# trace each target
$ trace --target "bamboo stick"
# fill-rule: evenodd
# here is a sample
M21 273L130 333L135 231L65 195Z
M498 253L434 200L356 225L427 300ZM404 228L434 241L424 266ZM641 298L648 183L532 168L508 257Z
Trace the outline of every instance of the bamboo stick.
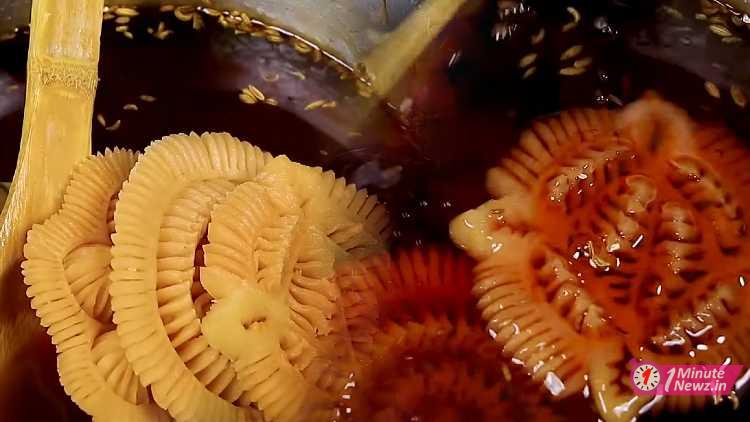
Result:
M364 66L371 78L373 91L381 97L385 97L428 46L439 34L466 2L466 0L428 0L413 11L409 17L363 60Z

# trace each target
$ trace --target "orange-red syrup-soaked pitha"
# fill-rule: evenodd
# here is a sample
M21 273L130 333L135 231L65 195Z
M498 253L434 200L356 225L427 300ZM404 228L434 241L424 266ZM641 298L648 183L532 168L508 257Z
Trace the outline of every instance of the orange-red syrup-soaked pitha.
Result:
M698 125L684 111L652 93L619 111L575 109L535 123L523 134L517 147L488 172L487 187L494 199L457 217L451 224L452 239L478 261L474 290L485 320L506 353L525 363L535 379L557 396L568 396L589 386L599 413L607 420L630 420L648 400L633 396L628 377L631 357L661 363L750 363L750 321L746 281L750 275L750 247L745 210L750 207L750 152L724 128ZM687 410L703 406L711 397L666 397L659 405L675 410Z

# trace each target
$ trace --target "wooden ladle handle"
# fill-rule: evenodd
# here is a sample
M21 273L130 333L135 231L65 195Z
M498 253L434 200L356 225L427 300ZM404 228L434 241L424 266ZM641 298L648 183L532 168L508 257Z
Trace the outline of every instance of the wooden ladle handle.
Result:
M373 91L380 96L385 97L405 73L456 14L466 2L466 0L427 0L414 10L398 28L388 35L384 41L371 52L363 61L364 66L371 79Z
M91 153L91 127L97 78L102 20L103 0L35 0L32 5L31 28L23 129L19 155L12 185L0 219L0 280L4 280L20 261L26 234L33 224L42 222L59 208L67 181L75 164Z

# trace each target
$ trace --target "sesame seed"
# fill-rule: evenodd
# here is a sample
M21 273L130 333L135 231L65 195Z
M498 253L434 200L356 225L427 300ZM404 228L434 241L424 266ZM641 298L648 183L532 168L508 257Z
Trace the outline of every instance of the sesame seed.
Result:
M171 12L175 10L176 6L172 5L161 5L159 9L160 12Z
M608 100L621 107L625 104L624 103L620 98L613 94L611 94L607 97L608 99Z
M127 31L123 32L123 34L126 38L130 39L134 39L134 35L129 31Z
M519 62L519 67L521 68L525 68L529 66L535 62L537 58L538 57L536 53L529 53L521 58Z
M128 103L130 104L126 104L123 106L123 110L130 111L138 111L139 109L137 105L136 104Z
M563 52L560 59L562 61L568 60L575 57L579 54L580 54L583 49L582 45L574 45Z
M156 97L149 95L144 94L139 96L140 99L145 102L152 102L156 101Z
M306 78L305 74L300 71L296 70L288 73L292 74L291 75L296 77L301 80L305 80Z
M568 13L572 16L573 19L574 20L564 25L562 29L563 32L568 32L568 31L573 29L577 26L580 21L581 17L579 12L575 8L571 7L567 7L566 9Z
M110 131L114 131L120 128L122 122L118 119L115 123L110 126L106 127L105 126L105 130Z
M329 108L333 108L337 107L337 102L333 100L326 102L320 107L328 109Z
M128 17L134 17L138 15L139 14L137 10L132 8L122 7L118 7L114 12L117 16Z
M267 28L262 31L265 37L269 42L276 43L280 43L284 42L284 38L278 30L271 28Z
M111 13L104 13L103 16L103 20L106 21L110 20L115 19L115 15Z
M709 26L710 31L717 35L721 36L722 37L729 37L733 35L731 31L723 25L714 24Z
M154 34L155 37L161 40L163 40L167 38L174 33L173 32L172 30L163 30L165 31L160 31Z
M116 32L123 33L127 31L128 31L129 27L126 25L120 25L115 28Z
M124 16L120 16L115 19L115 23L118 24L126 24L130 22L130 17Z
M273 106L278 106L279 102L274 98L267 98L265 101L266 104Z
M705 89L708 94L712 97L718 99L720 98L720 91L718 87L715 83L709 81L705 81L704 86Z
M668 16L669 16L676 19L683 19L684 17L682 13L678 10L674 8L669 6L664 5L660 7L660 11L661 11Z
M255 97L244 92L243 92L239 94L239 99L244 103L249 104L253 104L257 103L257 99Z
M537 72L537 68L536 66L532 66L525 71L522 76L522 79L527 79Z
M248 85L246 89L257 99L262 101L266 98L262 91L255 86L253 85Z
M215 9L211 8L204 7L203 9L202 7L202 12L209 16L213 17L217 17L221 15L221 12Z
M733 84L730 88L730 93L735 104L741 108L745 108L747 105L747 98L742 90L739 86Z
M106 127L107 126L106 121L104 117L100 112L99 114L97 114L96 118L98 122L102 127Z
M565 76L572 76L579 75L585 72L587 68L570 67L566 67L561 69L560 68L559 74Z
M218 23L224 28L228 28L232 27L232 24L222 15L218 17Z
M695 15L695 19L699 21L703 21L707 20L707 16L705 14L701 13L696 13Z
M531 41L532 45L536 45L538 44L544 39L545 35L545 30L546 29L542 28L536 34L531 37Z
M308 104L305 106L305 110L308 111L314 110L321 107L322 106L328 101L324 100L318 100Z
M174 12L175 17L181 21L186 22L191 21L193 17L194 11L194 7L190 6L180 6L175 9Z
M301 54L305 54L309 53L314 49L308 44L300 40L295 40L293 44L295 50Z

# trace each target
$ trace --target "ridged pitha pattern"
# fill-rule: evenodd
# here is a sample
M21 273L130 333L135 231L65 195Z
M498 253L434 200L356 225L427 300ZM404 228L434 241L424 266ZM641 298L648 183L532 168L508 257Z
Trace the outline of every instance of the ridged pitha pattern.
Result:
M147 421L168 419L167 414L154 404L147 389L143 387L125 355L113 326L109 288L112 204L137 157L130 151L115 149L89 158L76 167L65 194L61 210L41 225L35 225L29 233L22 269L32 306L36 311L58 351L57 365L62 385L73 401L96 420Z
M652 94L618 111L582 109L563 111L559 116L537 121L522 135L519 144L488 173L487 186L494 199L457 217L451 224L452 240L479 261L475 271L475 291L485 320L504 352L528 366L533 379L545 385L556 396L570 396L589 384L601 415L605 420L630 420L646 401L632 396L626 363L633 357L661 363L721 363L727 360L746 365L750 362L749 300L745 281L750 274L746 210L750 207L749 177L736 169L750 165L749 152L725 130L698 126L680 109ZM659 405L676 410L687 410L704 402L684 397L669 397Z
M417 417L426 419L463 420L469 417L478 421L513 419L539 421L557 421L554 409L535 385L512 367L491 339L476 312L471 290L472 277L471 262L466 256L450 249L428 246L387 254L377 255L339 268L337 282L342 291L342 304L360 366L346 395L349 399L342 406L351 409L349 420L395 421Z
M178 420L205 421L298 420L304 415L323 418L331 412L349 362L345 355L346 328L337 312L338 289L330 282L335 264L381 251L390 231L386 210L372 197L323 170L299 165L283 157L276 158L226 134L172 135L152 144L134 167L117 201L112 252L112 307L117 330L128 359L144 384L150 387L156 402Z

